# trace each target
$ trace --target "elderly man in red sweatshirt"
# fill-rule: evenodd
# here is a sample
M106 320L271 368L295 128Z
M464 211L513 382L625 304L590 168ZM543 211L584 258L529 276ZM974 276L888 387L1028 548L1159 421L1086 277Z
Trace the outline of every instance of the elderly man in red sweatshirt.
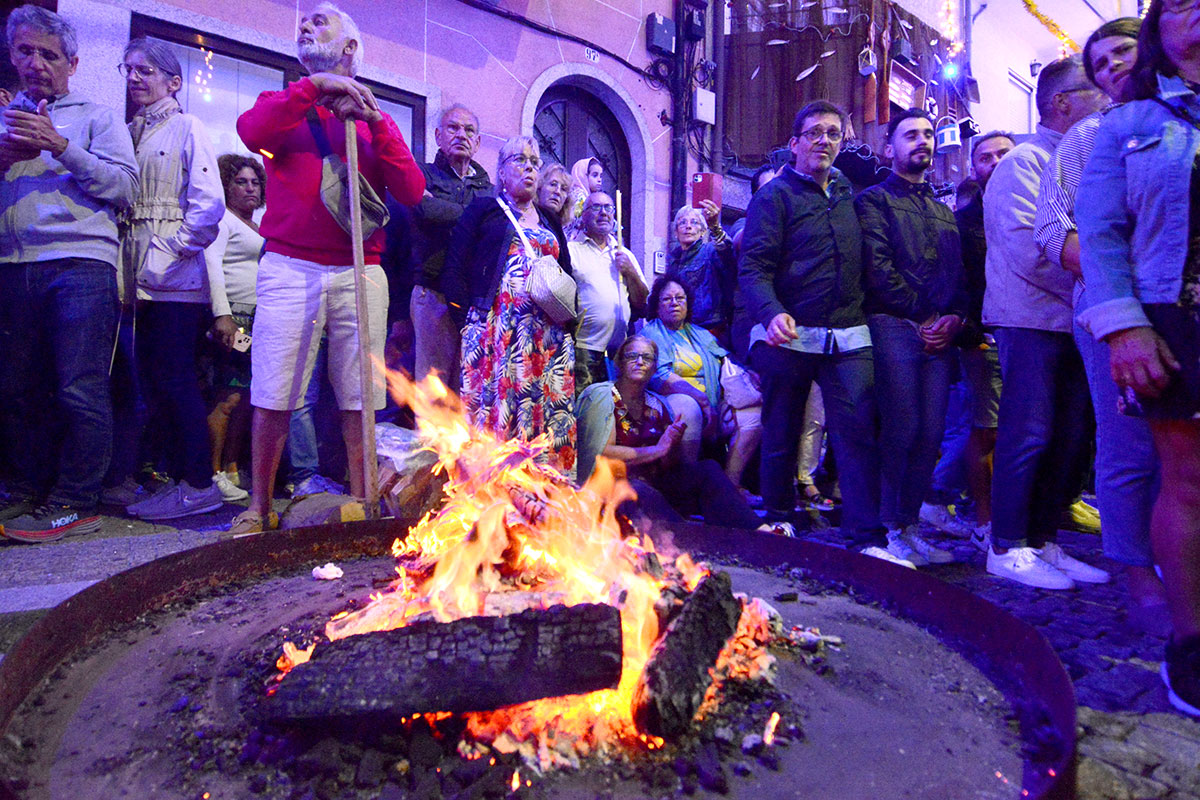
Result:
M346 158L345 118L356 120L359 170L381 198L386 190L401 204L416 205L424 193L425 179L393 120L381 110L368 88L355 80L363 55L362 37L353 20L331 3L322 3L301 19L297 41L298 58L310 74L281 91L261 93L254 106L238 119L238 132L249 150L263 154L268 176L267 208L260 229L266 241L257 281L258 302L252 352L252 494L249 509L234 519L231 535L255 534L279 525L269 506L276 472L288 432L291 412L302 403L323 332L328 336L329 374L341 414L354 496L363 497L361 412L364 407L359 377L361 352L357 330L351 238L325 207L320 192L323 151ZM388 282L379 263L386 239L381 228L365 240L371 352L375 364L383 364ZM381 409L385 400L383 376L376 367L372 401Z

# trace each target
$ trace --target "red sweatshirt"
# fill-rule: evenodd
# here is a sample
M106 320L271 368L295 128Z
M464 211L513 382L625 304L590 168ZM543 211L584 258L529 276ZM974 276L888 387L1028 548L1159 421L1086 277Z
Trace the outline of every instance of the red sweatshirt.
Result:
M263 154L267 175L266 210L259 229L266 240L266 250L330 266L354 264L350 236L337 224L320 199L321 156L306 117L320 93L307 77L279 91L261 93L253 107L238 118L237 131L248 149ZM386 113L374 123L357 122L359 169L381 198L386 190L401 204L415 206L422 198L426 181L395 123ZM345 125L320 105L317 112L334 153L345 159ZM378 264L385 245L384 230L377 231L364 241L366 263Z

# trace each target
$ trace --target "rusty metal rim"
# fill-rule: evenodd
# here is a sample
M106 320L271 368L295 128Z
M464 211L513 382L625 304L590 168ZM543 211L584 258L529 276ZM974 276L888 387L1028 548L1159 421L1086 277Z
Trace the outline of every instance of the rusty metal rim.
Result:
M1030 798L1070 798L1074 796L1075 696L1071 681L1051 645L1036 629L985 600L935 578L848 551L811 542L689 524L674 526L676 546L710 555L736 557L756 568L772 569L784 564L805 569L814 579L844 584L861 594L887 604L912 621L933 628L952 642L963 642L987 661L995 678L1004 675L1021 687L1022 697L1014 704L1027 742L1048 724L1064 747L1050 763L1026 764L1022 787ZM272 574L318 561L385 555L416 520L382 520L311 527L221 542L170 555L117 574L82 591L50 610L21 638L0 663L0 734L5 733L17 708L57 666L113 629L163 605L239 580ZM0 781L0 799L13 797Z

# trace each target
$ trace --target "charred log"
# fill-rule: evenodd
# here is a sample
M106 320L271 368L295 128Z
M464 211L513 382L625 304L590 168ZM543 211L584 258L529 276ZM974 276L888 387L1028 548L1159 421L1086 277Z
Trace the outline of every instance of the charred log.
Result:
M740 603L732 594L730 577L724 572L707 576L684 602L683 607L657 642L642 675L634 695L634 719L640 731L670 739L688 730L711 680L709 671L715 664L720 651L736 630L741 611Z
M423 622L393 630L358 635L319 645L310 661L295 667L260 705L261 715L268 721L291 723L399 718L418 713L483 711L542 698L584 693L618 686L621 671L622 647L619 611L608 605L588 604L531 610L505 617L471 617L447 623Z

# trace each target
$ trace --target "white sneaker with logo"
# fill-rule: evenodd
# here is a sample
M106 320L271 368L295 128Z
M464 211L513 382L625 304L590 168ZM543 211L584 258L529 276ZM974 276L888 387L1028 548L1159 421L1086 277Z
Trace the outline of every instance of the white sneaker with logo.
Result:
M919 519L931 526L948 534L962 538L968 538L971 534L972 526L952 512L949 506L937 504L923 503L919 512Z
M986 569L989 574L1015 581L1032 587L1056 590L1072 589L1075 585L1073 580L1061 571L1039 557L1039 551L1030 547L1011 547L1003 554L999 554L989 546Z
M1066 575L1073 580L1084 583L1102 584L1109 582L1110 576L1108 572L1080 561L1066 554L1056 542L1047 542L1040 551L1040 558Z

